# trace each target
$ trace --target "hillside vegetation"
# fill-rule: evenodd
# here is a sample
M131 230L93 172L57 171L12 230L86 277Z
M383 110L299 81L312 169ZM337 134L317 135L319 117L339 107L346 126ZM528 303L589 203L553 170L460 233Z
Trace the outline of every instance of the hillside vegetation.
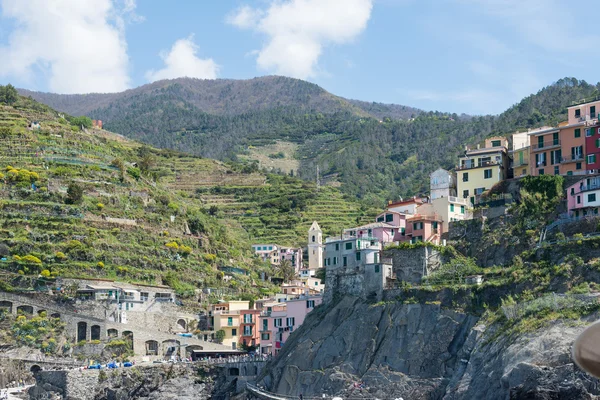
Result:
M191 152L197 155L224 160L252 157L251 147L272 145L280 141L291 143L298 148L294 154L301 164L295 175L315 181L318 164L325 181L340 184L342 192L381 206L386 200L423 193L427 190L428 174L439 167L452 168L464 145L478 141L492 134L509 134L516 130L557 122L565 117L566 108L571 102L597 94L597 86L571 78L565 78L526 98L500 115L472 117L436 112L423 112L407 107L346 100L335 96L308 82L282 77L265 77L246 81L177 79L157 82L118 94L62 95L27 93L39 100L74 114L84 113L103 120L107 128L127 136L159 147Z
M0 275L7 286L32 287L56 276L97 277L155 284L168 284L184 296L201 287L225 287L236 293L246 292L250 294L272 290L270 284L259 279L260 271L272 277L276 272L253 256L250 245L256 241L269 241L298 246L306 242L306 231L314 219L318 219L328 234L362 220L370 220L374 213L346 200L332 187L316 193L315 185L295 178L259 173L256 164L229 164L145 146L107 131L81 128L92 121L59 114L48 107L22 96L11 106L0 104L0 256ZM226 284L218 267L232 265L249 270L249 276L238 275Z

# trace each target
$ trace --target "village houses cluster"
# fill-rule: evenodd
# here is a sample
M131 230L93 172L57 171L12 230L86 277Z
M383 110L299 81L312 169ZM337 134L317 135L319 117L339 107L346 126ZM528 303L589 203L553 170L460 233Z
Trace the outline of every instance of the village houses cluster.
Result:
M381 260L382 250L389 244L428 242L438 245L444 245L443 234L448 232L454 222L473 218L473 208L485 204L487 194L492 187L508 179L549 174L570 176L586 175L567 189L568 213L575 218L598 213L600 206L600 137L600 124L596 107L600 108L600 100L596 99L568 107L568 120L555 127L546 127L489 138L478 144L466 147L453 171L438 169L430 174L430 194L390 202L372 223L343 230L339 236L325 238L317 222L313 222L308 233L308 244L306 248L293 248L271 244L256 244L252 246L256 255L276 266L287 260L293 268L297 278L290 282L282 282L280 293L271 298L257 301L251 309L248 301L233 301L212 305L209 314L211 331L225 330L224 344L254 346L263 354L276 354L292 332L300 326L309 312L323 301L324 285L316 276L318 269L367 271L384 276L392 275L391 260Z

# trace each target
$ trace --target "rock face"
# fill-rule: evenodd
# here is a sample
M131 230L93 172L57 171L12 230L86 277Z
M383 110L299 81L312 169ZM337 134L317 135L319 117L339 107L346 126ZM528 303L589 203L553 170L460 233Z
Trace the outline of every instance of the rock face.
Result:
M396 303L380 305L370 305L351 297L346 297L333 307L318 309L311 313L300 329L293 333L280 354L264 371L260 382L274 392L291 395L319 396L323 394L369 398L446 399L591 399L600 393L596 388L598 381L590 378L575 368L569 358L571 343L584 326L575 327L560 323L512 341L507 338L494 339L494 329L478 325L477 317L442 309L438 305ZM353 386L360 381L366 385L363 389Z

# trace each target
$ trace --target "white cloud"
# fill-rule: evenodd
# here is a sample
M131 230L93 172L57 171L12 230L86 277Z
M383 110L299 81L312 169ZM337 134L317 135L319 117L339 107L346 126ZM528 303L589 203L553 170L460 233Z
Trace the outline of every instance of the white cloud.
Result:
M160 55L166 66L158 71L150 70L146 72L146 78L150 81L154 81L164 79L169 79L181 77L187 77L205 79L216 79L219 68L212 58L206 59L201 59L196 55L198 48L193 41L193 36L186 38L177 40L173 45L169 52L162 51Z
M269 7L265 10L245 6L240 8L226 19L228 23L243 29L250 29L266 35L268 39L264 46L258 51L257 62L259 68L280 74L304 79L315 75L318 61L324 47L330 44L342 44L352 41L364 30L370 17L373 4L373 0L289 0L285 1L272 1Z
M48 77L48 86L51 91L62 93L112 92L128 89L130 81L128 73L129 62L123 29L129 13L134 17L135 1L125 0L122 7L119 1L107 0L0 0L3 17L15 20L17 26L10 35L7 45L0 45L0 76L32 81L35 70Z

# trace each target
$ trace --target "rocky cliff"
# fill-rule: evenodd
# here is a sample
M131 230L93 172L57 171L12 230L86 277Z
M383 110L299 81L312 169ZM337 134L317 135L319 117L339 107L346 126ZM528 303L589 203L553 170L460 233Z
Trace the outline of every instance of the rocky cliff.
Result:
M598 381L588 377L574 367L570 359L570 348L575 337L583 328L584 324L557 322L533 333L516 337L499 334L499 327L494 325L487 326L476 317L458 312L442 309L436 304L402 304L397 302L371 305L352 297L346 297L334 305L320 308L311 313L301 328L293 334L280 354L264 371L260 382L276 393L308 396L326 394L370 398L446 399L591 399L600 393L596 388ZM365 384L364 390L353 386L360 382Z

